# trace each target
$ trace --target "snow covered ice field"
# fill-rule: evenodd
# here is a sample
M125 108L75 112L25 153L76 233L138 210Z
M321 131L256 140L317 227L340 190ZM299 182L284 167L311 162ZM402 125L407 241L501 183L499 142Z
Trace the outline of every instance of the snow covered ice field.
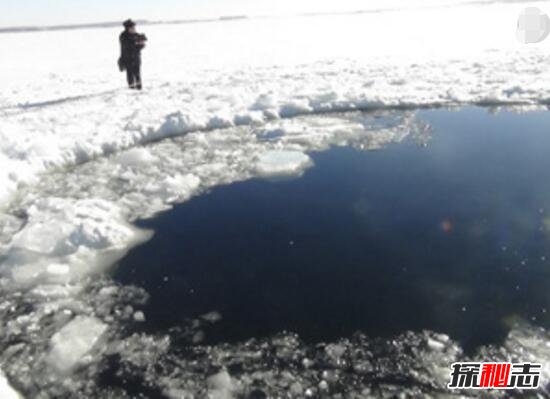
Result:
M515 41L517 17L525 6L537 6L550 13L550 2L479 2L423 8L412 2L400 10L334 15L268 18L178 25L158 25L142 27L150 41L144 55L145 91L140 93L129 92L116 68L118 28L11 34L0 35L0 201L1 344L0 366L19 389L34 397L66 397L98 394L92 382L100 372L100 361L108 353L118 353L151 381L157 376L147 360L163 354L169 338L140 335L122 339L124 324L143 316L134 310L148 295L137 288L116 286L101 274L135 246L147 240L153 233L137 229L133 223L217 186L260 176L298 175L313 164L307 152L324 150L333 145L352 145L369 150L425 132L427 127L415 117L414 109L422 107L454 107L470 104L493 106L521 106L521 110L538 109L550 104L550 41L527 46ZM461 349L447 338L428 333L405 335L380 347L391 347L412 362L419 362L423 378L433 374L445 380L448 365ZM526 327L513 332L507 342L508 353L518 352L549 359L546 333ZM370 118L347 117L343 111L383 111L391 109L404 110L387 125L379 126ZM231 397L232 378L222 372L205 383L213 397ZM250 359L262 342L193 355L201 359L226 353ZM172 355L163 365L181 362L179 370L192 380L200 374L185 356ZM290 335L269 343L283 350L307 351ZM167 375L160 373L165 396L186 397ZM338 363L340 350L312 354ZM413 356L404 353L418 341L429 343ZM8 397L10 388L0 374L0 398ZM354 349L359 343L347 341L339 344ZM174 371L173 379L185 378Z

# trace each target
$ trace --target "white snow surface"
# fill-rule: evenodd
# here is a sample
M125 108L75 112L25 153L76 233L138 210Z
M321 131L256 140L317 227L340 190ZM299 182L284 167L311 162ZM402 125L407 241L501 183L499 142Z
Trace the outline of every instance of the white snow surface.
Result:
M124 88L124 77L116 69L118 29L97 29L0 35L0 47L5 55L0 66L0 201L5 204L21 184L35 181L38 174L51 169L80 163L153 140L194 131L261 123L271 119L326 111L469 103L541 103L550 100L549 42L528 46L517 42L515 37L517 21L521 11L529 5L550 9L548 2L511 2L415 8L412 1L407 8L399 11L301 17L267 18L195 24L145 26L144 30L151 41L144 54L145 93L134 93Z

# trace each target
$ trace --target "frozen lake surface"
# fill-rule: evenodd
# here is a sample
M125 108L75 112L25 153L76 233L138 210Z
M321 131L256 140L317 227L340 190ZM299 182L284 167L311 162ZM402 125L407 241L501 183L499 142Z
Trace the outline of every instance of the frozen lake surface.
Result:
M548 60L550 41L528 46L516 41L517 18L526 6L545 8L549 1L406 1L386 3L381 8L401 3L397 9L374 12L276 18L262 18L194 24L142 26L150 41L143 55L144 93L131 93L124 86L124 77L117 69L119 28L9 34L0 35L0 48L10 55L0 65L0 205L11 201L21 185L33 184L43 172L75 165L163 138L212 129L263 124L276 119L329 112L462 105L466 104L538 106L548 104L550 98ZM365 8L377 7L369 1ZM436 7L423 7L430 2Z
M436 1L383 2L385 11L369 1L368 12L257 18L192 24L163 24L141 27L150 39L144 57L145 91L129 92L117 67L119 28L0 34L0 48L10 55L0 65L0 398L16 397L8 382L26 397L54 398L207 397L320 397L343 392L349 397L393 397L397 392L420 397L445 393L450 363L462 359L527 360L544 363L543 384L550 382L550 353L546 295L547 166L544 154L550 94L549 41L527 46L515 40L519 14L526 6L545 8L549 1ZM417 110L438 109L456 110L476 105L487 107L458 112ZM300 332L300 339L282 329Z

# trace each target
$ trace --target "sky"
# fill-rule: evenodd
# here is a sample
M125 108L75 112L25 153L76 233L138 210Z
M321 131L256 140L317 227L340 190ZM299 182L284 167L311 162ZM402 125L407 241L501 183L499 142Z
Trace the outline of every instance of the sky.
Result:
M322 11L343 9L347 7L359 7L367 1L355 0L225 0L0 0L0 26L44 25L65 24L118 20L130 17L137 19L185 19L189 18L244 14L251 15L281 14L322 10Z
M286 15L307 12L317 12L348 11L373 8L384 8L396 4L445 2L449 0L287 0L0 0L0 27L19 26L53 25L123 20L128 18L153 20L166 19L183 19L209 17L217 17L225 15Z

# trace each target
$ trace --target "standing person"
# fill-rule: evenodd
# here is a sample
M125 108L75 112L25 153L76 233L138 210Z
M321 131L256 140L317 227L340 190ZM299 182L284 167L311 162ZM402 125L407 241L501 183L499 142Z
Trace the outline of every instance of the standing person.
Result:
M118 61L120 70L122 71L126 70L128 84L131 89L142 90L141 71L141 52L144 47L147 40L146 35L137 33L135 22L130 19L123 23L125 30L120 34L121 54L119 61Z

